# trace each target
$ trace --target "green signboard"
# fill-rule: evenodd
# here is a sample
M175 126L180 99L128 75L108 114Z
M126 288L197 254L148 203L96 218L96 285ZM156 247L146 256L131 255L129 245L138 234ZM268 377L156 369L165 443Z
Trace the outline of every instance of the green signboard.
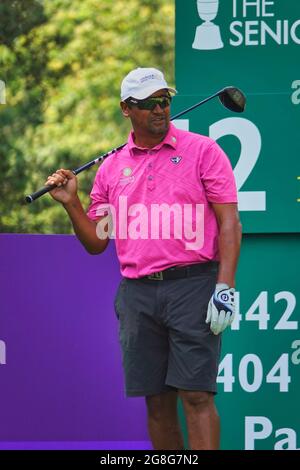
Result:
M247 95L247 105L245 113L238 115L224 109L216 100L208 103L187 115L187 119L176 125L213 137L224 148L233 165L239 192L239 205L244 233L300 232L300 141L299 137L300 125L300 3L293 0L190 0L186 2L176 0L176 86L180 95L174 99L173 113L195 103L228 85L238 86Z
M300 258L300 251L298 235L263 235L245 237L239 267L237 289L237 314L231 329L223 334L223 354L219 369L217 402L222 422L222 433L221 440L223 449L300 449L299 394L300 386L300 353L299 312L300 290L297 264L288 263L289 259Z
M298 402L300 386L299 281L300 241L300 36L300 1L291 0L176 0L176 87L180 94L174 99L173 114L194 104L227 86L233 85L241 89L247 96L246 111L242 114L236 114L226 109L215 99L191 112L175 123L179 127L210 136L220 144L231 160L238 188L239 206L244 235L237 279L237 314L231 329L225 332L223 338L223 353L219 369L217 402L222 421L221 449L300 449L300 437Z
M298 235L264 235L245 235L238 272L236 297L237 313L231 328L224 331L222 342L222 353L217 381L218 387L216 402L221 421L221 450L300 450L299 392L300 388L300 352L299 313L300 291L297 263L291 264L287 270L288 259L300 258L300 251ZM180 407L180 415L187 440L187 430L182 407Z

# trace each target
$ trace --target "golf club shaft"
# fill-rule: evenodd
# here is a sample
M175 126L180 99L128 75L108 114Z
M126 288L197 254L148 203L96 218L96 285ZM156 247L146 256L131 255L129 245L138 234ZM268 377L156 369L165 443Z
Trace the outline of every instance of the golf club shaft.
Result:
M127 143L127 142L123 144L100 156L76 169L72 170L75 176L86 170L95 164L101 161L123 148ZM171 117L170 121L171 120L177 119L180 117L196 108L210 100L218 96L225 90L223 89L219 91L201 101ZM33 193L29 195L27 195L25 199L27 203L31 203L43 195L49 192L57 186L55 185L47 185Z
M100 156L76 169L72 170L73 174L76 175L90 168L90 167L103 160L117 151L123 148L127 143L125 143L121 145ZM52 185L47 185L33 193L29 195L27 195L25 199L27 203L30 203L37 199L43 195L49 192L57 186L54 184Z
M196 108L210 100L218 96L222 93L223 93L224 89L223 89L218 92L210 96L199 102L184 110L178 113L170 119L173 120L177 119L180 117Z

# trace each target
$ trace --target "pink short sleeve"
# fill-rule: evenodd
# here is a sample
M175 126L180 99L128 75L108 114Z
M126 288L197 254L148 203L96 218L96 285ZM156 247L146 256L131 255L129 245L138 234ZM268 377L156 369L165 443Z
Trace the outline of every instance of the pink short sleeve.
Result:
M103 205L105 204L109 205L108 196L108 187L105 181L105 174L104 169L101 165L96 174L90 197L91 202L87 213L88 217L93 220L96 220L107 213Z
M200 167L200 175L202 183L205 187L207 199L209 202L216 203L237 203L237 193L235 181L231 164L227 156L218 144L214 143L207 149L204 155Z

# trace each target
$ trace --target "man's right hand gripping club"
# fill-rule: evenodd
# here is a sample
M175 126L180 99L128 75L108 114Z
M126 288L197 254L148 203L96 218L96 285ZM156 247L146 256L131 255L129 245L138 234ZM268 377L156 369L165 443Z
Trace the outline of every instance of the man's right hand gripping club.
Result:
M63 204L69 203L72 199L76 197L77 193L77 179L75 175L74 175L72 171L63 169L59 169L54 173L50 176L48 178L44 185L56 184L58 186L49 193L54 199Z
M207 316L206 319L206 323L210 323L210 328L212 332L216 335L224 331L227 326L232 324L234 319L235 311L235 298L234 300L235 289L230 287L224 283L218 283L216 286L215 291L210 300L208 306Z

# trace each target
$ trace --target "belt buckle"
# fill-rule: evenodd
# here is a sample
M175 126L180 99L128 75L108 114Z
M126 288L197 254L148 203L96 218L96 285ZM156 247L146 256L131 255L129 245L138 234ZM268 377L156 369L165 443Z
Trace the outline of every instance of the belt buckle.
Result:
M147 276L149 278L147 279L155 280L159 280L157 281L163 280L163 273L161 272L155 272Z

